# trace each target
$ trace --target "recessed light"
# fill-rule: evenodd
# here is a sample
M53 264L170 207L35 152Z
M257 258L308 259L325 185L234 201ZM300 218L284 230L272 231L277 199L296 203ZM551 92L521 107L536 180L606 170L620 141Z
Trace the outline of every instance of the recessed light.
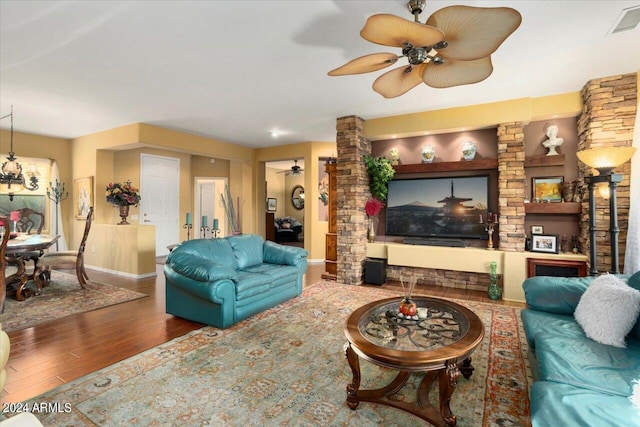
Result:
M278 138L281 134L281 132L277 130L271 130L270 133L272 138Z

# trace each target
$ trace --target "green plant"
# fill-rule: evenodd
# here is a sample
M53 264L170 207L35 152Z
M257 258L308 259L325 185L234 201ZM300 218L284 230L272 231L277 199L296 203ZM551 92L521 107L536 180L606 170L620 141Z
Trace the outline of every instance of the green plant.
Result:
M376 157L365 155L363 159L365 163L369 177L369 188L372 195L374 197L381 201L386 201L388 190L388 183L393 177L395 173L390 161L384 157Z

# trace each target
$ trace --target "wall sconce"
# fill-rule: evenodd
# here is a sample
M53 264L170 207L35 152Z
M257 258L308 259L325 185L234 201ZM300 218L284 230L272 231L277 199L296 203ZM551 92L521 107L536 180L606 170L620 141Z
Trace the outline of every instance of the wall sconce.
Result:
M597 276L596 259L596 225L595 212L596 208L595 199L595 186L599 187L599 192L603 194L600 186L608 184L610 215L610 233L612 274L619 274L618 226L616 189L618 184L622 179L622 175L613 173L614 169L629 160L637 150L633 147L609 147L605 148L596 148L577 152L578 158L587 165L597 170L598 173L584 178L588 184L589 194L590 251L590 275Z

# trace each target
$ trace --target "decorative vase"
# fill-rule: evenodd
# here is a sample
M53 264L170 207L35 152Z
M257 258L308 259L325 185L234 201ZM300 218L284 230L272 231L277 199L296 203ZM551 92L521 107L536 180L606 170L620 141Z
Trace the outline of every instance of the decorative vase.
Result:
M490 267L490 275L489 273L490 283L488 289L488 293L489 299L494 300L498 300L501 295L501 291L498 283L497 266L497 262L491 262Z
M413 316L417 315L417 306L415 302L409 297L405 297L400 303L399 308L399 312L406 316Z
M377 230L378 222L378 217L376 216L370 216L368 217L369 221L367 235L367 239L369 243L371 243L375 242L376 230Z
M121 218L121 222L117 223L117 225L128 225L131 223L127 222L127 218L129 214L129 205L125 205L123 206L119 206L119 215Z
M421 151L423 163L432 163L435 157L435 150L433 146L431 145L427 145L423 146Z
M462 152L464 160L465 160L469 161L474 159L477 151L476 144L472 141L466 141L462 143Z

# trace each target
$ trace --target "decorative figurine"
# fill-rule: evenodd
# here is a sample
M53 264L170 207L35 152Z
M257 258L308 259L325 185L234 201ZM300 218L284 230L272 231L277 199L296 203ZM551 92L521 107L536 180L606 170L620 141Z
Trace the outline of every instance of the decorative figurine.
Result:
M546 156L556 155L560 154L555 149L563 144L563 138L557 138L558 131L558 127L555 125L551 125L547 127L546 134L548 138L542 143L544 147L550 149Z
M390 151L391 159L391 165L398 165L399 163L399 151L395 146L393 149L392 147Z

